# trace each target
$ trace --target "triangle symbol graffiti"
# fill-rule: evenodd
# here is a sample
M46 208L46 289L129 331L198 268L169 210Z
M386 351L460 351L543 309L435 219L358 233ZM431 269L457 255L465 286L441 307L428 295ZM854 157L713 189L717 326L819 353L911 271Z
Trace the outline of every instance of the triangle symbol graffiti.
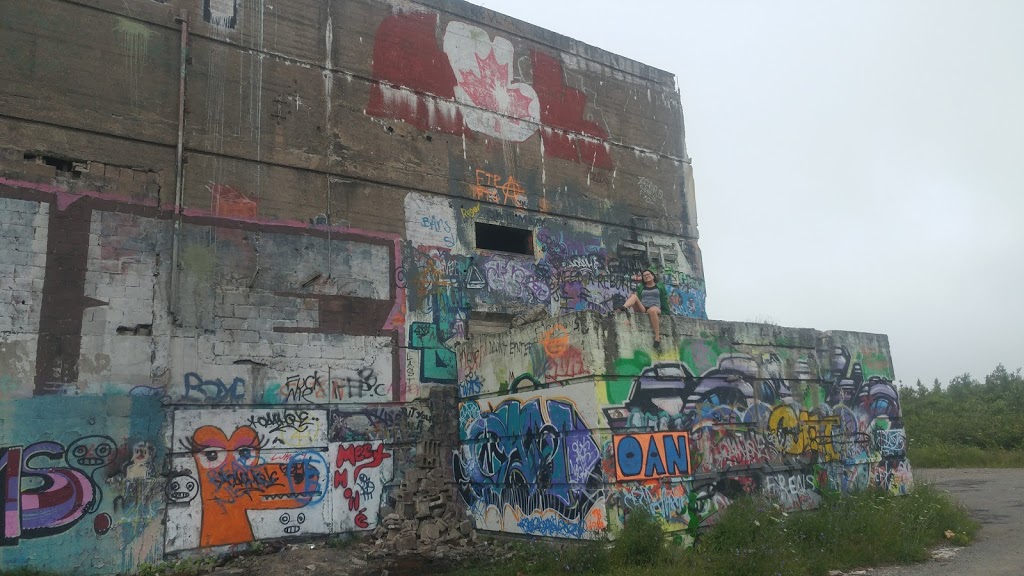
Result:
M469 289L483 289L486 284L483 276L476 266L470 266L467 276L466 283L466 287Z

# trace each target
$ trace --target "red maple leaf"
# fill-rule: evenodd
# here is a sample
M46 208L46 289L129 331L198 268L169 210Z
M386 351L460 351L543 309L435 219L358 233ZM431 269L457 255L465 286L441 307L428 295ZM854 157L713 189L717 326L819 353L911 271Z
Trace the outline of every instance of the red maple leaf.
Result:
M493 49L486 58L482 59L476 54L476 59L480 73L476 74L471 71L458 71L461 78L459 85L475 105L484 109L519 118L526 119L530 118L529 108L533 100L530 96L524 95L519 88L511 88L509 65L498 63Z

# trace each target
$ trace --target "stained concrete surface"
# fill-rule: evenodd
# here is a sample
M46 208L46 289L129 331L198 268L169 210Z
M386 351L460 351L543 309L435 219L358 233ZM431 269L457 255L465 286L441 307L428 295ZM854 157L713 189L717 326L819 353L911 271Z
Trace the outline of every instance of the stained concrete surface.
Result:
M873 576L1024 576L1024 469L915 469L915 480L928 482L952 495L969 509L973 517L982 524L977 540L973 545L963 548L940 549L932 555L938 558L921 564L880 569L873 572Z

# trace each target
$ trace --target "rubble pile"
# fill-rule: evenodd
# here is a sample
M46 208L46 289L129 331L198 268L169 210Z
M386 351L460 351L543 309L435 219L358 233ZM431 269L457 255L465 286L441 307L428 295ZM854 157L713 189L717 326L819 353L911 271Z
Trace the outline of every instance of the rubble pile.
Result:
M431 390L427 402L434 419L433 423L416 444L415 467L407 469L400 483L392 489L390 497L391 505L383 508L380 524L374 532L377 550L382 554L396 553L403 554L413 553L442 557L457 549L463 549L477 545L477 534L472 521L468 519L464 503L454 481L452 460L457 438L457 402L453 387L437 387Z

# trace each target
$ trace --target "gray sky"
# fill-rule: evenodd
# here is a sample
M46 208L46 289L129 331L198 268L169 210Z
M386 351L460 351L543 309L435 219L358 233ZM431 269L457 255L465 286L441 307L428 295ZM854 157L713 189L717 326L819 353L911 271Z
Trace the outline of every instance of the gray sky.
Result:
M772 1L475 0L486 7L674 73L681 87L689 152L694 162L699 223L711 319L768 320L782 325L886 333L890 338L897 378L909 386L919 377L926 383L968 372L980 379L1001 362L1010 370L1024 366L1024 39L1024 0Z

